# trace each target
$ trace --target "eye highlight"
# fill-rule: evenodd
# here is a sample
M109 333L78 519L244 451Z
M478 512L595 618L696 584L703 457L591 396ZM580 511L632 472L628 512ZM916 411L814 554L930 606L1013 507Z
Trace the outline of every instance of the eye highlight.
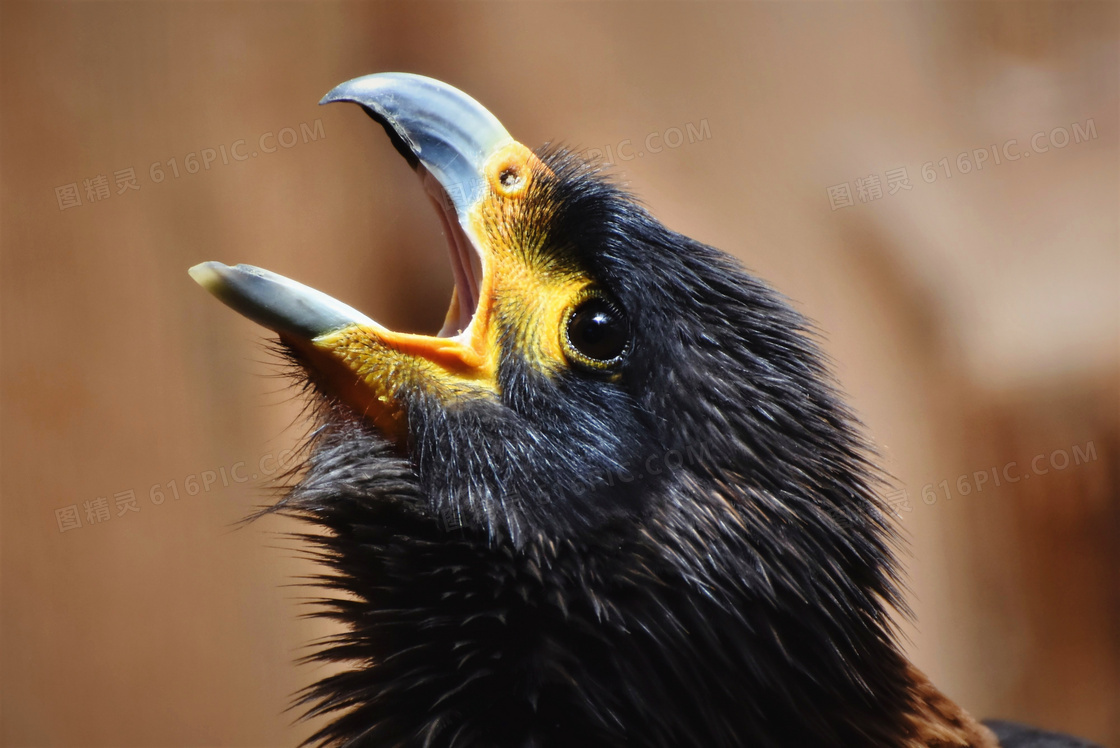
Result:
M565 353L572 362L598 371L608 369L620 363L628 350L630 339L628 320L619 307L598 292L592 292L573 305L566 315L562 337Z

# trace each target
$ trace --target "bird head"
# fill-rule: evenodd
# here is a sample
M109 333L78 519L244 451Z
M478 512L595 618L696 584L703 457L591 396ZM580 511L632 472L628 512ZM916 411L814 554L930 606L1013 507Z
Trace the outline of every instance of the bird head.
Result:
M195 279L231 307L274 331L321 408L308 463L280 507L328 528L322 559L334 569L325 582L351 596L328 609L352 631L321 658L378 663L323 681L309 693L321 712L354 708L321 736L340 741L374 733L389 744L421 733L473 736L483 744L531 744L492 732L548 722L573 745L625 738L645 745L736 745L753 735L761 745L904 745L913 682L893 644L888 608L900 602L890 548L893 538L857 428L833 389L810 328L785 300L728 255L668 229L593 165L560 148L529 149L513 139L495 117L469 96L433 79L392 72L342 83L322 100L355 102L384 129L431 196L447 238L455 285L443 329L433 336L393 331L321 292L259 268L208 262L191 269Z
M431 336L392 331L327 295L256 267L208 262L191 269L196 280L233 308L276 331L334 417L368 426L408 459L431 514L449 526L481 529L519 544L527 538L566 539L618 522L640 522L657 509L656 498L679 493L682 485L728 480L781 502L808 498L826 523L856 519L862 507L823 501L820 489L834 490L837 479L857 500L863 492L859 449L828 386L803 320L775 294L725 255L664 228L627 194L574 154L552 148L536 153L513 139L493 115L464 93L438 81L409 74L378 74L342 83L322 100L356 102L384 128L432 198L447 238L455 285L443 329Z

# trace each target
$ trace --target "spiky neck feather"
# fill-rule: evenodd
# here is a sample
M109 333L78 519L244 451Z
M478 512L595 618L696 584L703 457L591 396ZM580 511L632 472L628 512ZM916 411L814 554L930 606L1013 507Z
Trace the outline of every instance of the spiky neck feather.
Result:
M607 526L583 540L532 539L516 547L506 539L464 529L453 531L431 517L410 465L362 425L352 424L323 432L303 483L279 509L327 530L305 536L327 569L317 582L339 594L320 611L345 628L311 659L346 664L349 668L310 687L301 698L310 713L336 716L313 740L327 745L534 746L980 746L981 742L925 742L920 735L930 724L919 681L892 643L880 604L849 597L818 580L799 580L763 559L744 539L743 519L728 512L733 498L713 495L688 509L674 502L641 526Z

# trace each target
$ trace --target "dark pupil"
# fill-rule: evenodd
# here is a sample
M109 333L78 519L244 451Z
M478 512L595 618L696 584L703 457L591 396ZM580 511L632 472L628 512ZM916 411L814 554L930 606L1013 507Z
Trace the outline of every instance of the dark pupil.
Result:
M571 344L577 351L591 359L606 361L616 358L623 352L627 343L627 328L624 318L610 303L598 298L593 298L581 305L572 316L569 323L568 336Z

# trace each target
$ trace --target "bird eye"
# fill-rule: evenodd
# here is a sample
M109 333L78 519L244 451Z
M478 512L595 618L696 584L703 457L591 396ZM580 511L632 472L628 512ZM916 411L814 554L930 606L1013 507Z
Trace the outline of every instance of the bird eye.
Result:
M617 306L599 294L593 294L573 307L567 317L564 337L565 351L575 362L591 368L602 369L618 364L626 353L629 343L629 329L626 317Z

